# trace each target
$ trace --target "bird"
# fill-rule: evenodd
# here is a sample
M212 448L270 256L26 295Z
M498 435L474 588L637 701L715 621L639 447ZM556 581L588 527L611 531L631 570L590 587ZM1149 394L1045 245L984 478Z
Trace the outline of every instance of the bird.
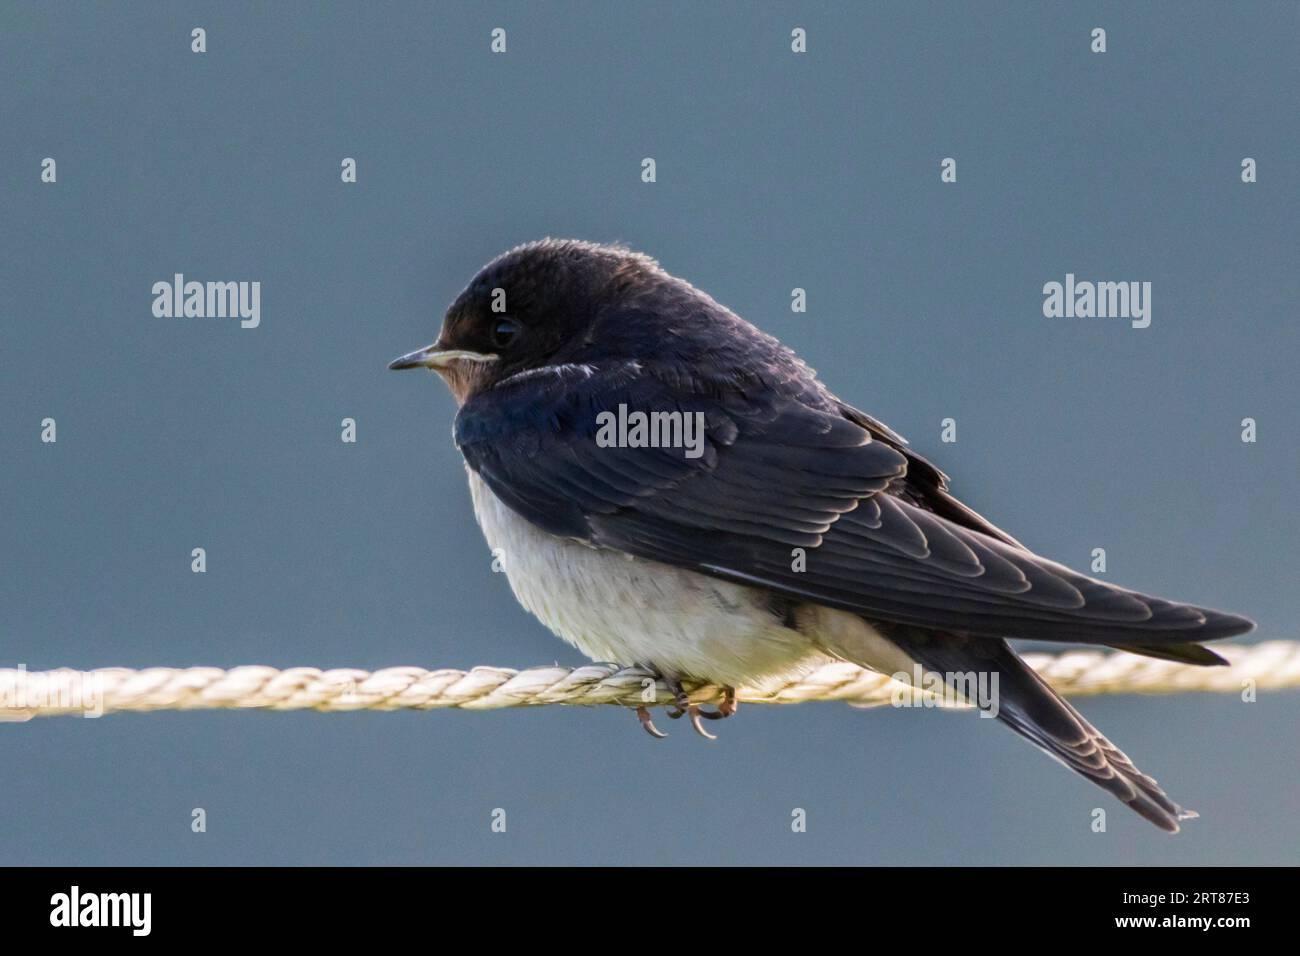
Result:
M1184 809L1027 665L1009 643L1014 639L1099 645L1204 667L1227 663L1203 642L1248 632L1255 624L1245 617L1150 596L1086 576L1034 553L951 494L948 476L887 425L835 396L795 352L649 257L620 244L548 238L513 247L484 265L446 310L436 342L392 361L390 369L428 368L443 379L458 406L452 434L466 465L474 514L520 605L591 660L643 667L662 679L675 697L669 717L688 715L696 730L737 712L735 688L798 675L831 658L894 676L937 680L1169 833L1196 813ZM723 699L714 711L690 703L683 682L722 687ZM636 714L648 734L663 737L643 705ZM972 674L996 689L995 695L972 694Z

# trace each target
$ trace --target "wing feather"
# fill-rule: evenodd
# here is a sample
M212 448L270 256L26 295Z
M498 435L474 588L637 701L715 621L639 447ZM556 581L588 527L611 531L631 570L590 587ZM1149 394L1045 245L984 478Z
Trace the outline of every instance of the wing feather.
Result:
M466 403L456 421L456 439L468 463L507 505L546 531L588 543L894 622L972 634L1100 643L1181 644L1244 632L1252 626L1246 619L1147 596L1086 577L1029 551L948 494L946 475L903 446L902 439L873 419L835 400L808 379L794 376L743 391L732 376L707 377L673 366L620 363L498 385ZM622 407L646 412L669 411L700 416L703 440L693 458L681 448L605 447L598 439L601 413Z

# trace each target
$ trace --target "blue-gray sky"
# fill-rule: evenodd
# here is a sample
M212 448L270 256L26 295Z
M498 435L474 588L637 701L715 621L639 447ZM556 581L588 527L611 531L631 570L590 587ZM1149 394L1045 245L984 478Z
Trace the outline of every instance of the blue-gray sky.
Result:
M483 261L513 244L549 234L631 243L797 349L842 397L887 421L950 473L956 493L1036 550L1085 571L1094 547L1107 549L1109 581L1254 616L1265 639L1296 635L1300 197L1300 87L1295 3L1061 4L9 4L0 13L0 308L0 440L4 459L0 666L513 666L582 660L517 607L473 523L460 458L449 440L453 403L432 377L387 373L387 360L433 339L443 309ZM1287 863L1300 847L1296 694L1090 699L1081 709L1200 819L1170 839L992 723L963 714L810 706L744 709L710 745L669 721L671 740L653 743L618 709L332 715L205 712L46 720L0 727L2 863ZM150 287L178 272L197 280L260 280L262 325L245 331L234 320L154 318ZM1042 286L1066 276L1152 282L1151 328L1116 319L1045 319ZM508 833L489 832L491 808L507 808ZM357 444L339 442L341 418L357 419ZM1106 835L1089 831L1095 806L1110 811ZM507 53L489 52L491 28L507 29ZM208 572L190 573L191 548L207 549ZM791 833L791 808L807 809L808 833ZM340 182L342 157L358 160L358 182ZM807 289L808 312L790 312L791 288ZM1107 29L1107 53L1089 52L1092 28ZM790 52L794 26L808 30L808 53ZM957 183L940 183L942 158L957 159ZM57 444L39 442L44 417L57 419ZM57 184L39 181L44 157L57 159ZM190 52L192 28L207 29L207 53ZM1258 161L1258 183L1241 182L1242 158ZM642 158L656 158L657 183L640 182ZM208 832L190 832L193 807L207 810ZM1258 421L1257 443L1239 440L1244 417ZM957 420L957 443L940 442L945 417Z

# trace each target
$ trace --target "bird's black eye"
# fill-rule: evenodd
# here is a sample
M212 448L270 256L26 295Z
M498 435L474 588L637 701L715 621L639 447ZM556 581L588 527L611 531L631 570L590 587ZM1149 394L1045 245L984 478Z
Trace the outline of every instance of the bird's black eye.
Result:
M515 319L503 318L496 322L492 331L492 340L495 347L503 349L509 347L522 329L520 325Z

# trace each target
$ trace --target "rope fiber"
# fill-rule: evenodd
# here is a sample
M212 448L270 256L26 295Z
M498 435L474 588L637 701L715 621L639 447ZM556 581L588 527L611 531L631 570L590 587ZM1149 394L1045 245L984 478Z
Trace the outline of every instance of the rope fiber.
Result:
M344 711L455 708L481 710L554 704L648 706L672 704L674 698L663 682L641 668L594 664L579 667L541 666L521 670L481 666L469 670L393 667L375 671L299 667L282 670L266 666L168 668L28 671L24 669L0 669L0 721L25 721L37 716L80 715L166 710L241 709ZM1231 667L1200 667L1117 652L1073 650L1058 654L1027 653L1024 659L1060 693L1069 696L1133 693L1240 692L1300 687L1300 642L1274 641L1245 646L1215 646ZM881 706L912 690L892 678L846 663L830 661L797 678L761 687L737 688L737 700L749 703L788 704L816 701L843 701L861 707ZM721 687L686 684L693 703L721 701ZM954 706L950 700L927 695L932 705Z

